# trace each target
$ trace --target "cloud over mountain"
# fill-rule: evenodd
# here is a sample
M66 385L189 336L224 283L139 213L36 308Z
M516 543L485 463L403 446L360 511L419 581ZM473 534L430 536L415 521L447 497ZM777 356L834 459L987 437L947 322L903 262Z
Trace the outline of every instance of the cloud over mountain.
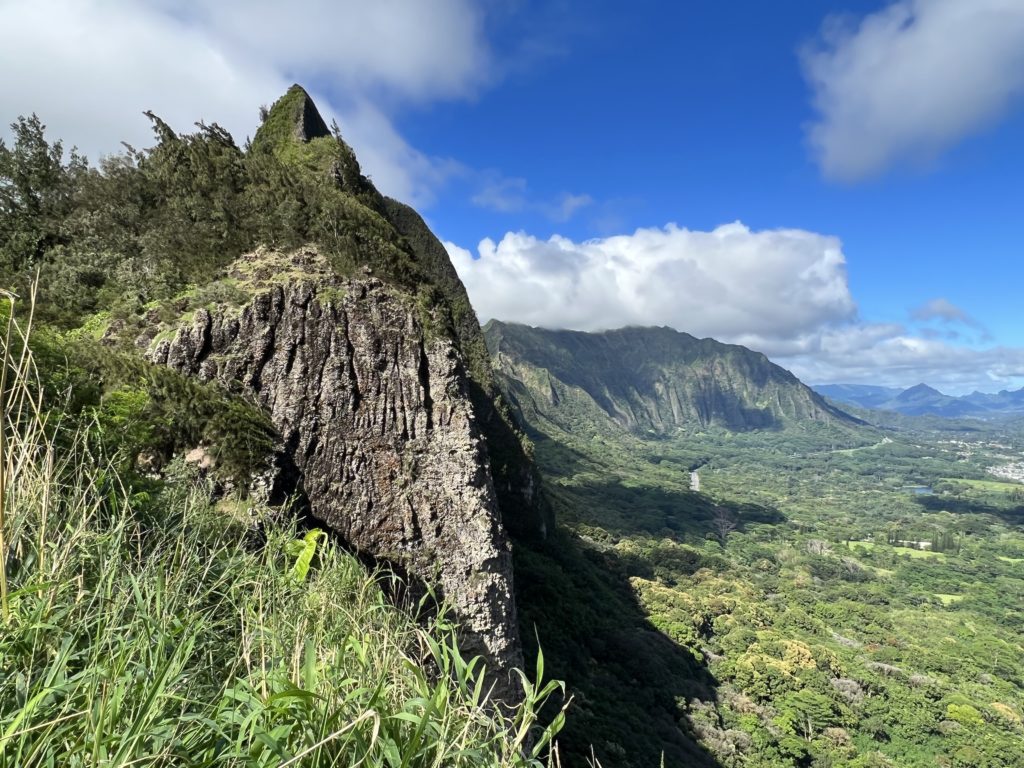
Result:
M838 238L798 229L754 231L738 221L709 231L687 230L673 224L580 243L556 234L546 241L522 232L506 234L499 242L483 239L476 254L450 242L445 244L482 321L492 318L550 328L601 330L631 325L672 327L700 337L706 336L758 349L808 382L861 382L906 386L925 379L954 393L1011 386L1024 376L1024 350L1004 347L982 348L959 344L895 323L871 323L860 320L848 283L843 248ZM953 321L979 330L981 326L947 299L931 301L911 314L919 321Z
M488 239L479 244L479 259L452 243L447 246L480 315L537 325L593 330L632 325L669 325L696 334L732 338L754 330L762 347L852 317L856 309L847 287L844 256L838 239L801 230L753 231L738 221L707 232L688 230L671 224L663 228L638 229L634 234L577 242L557 235L545 241L523 233L507 233L498 244Z
M904 387L924 381L950 394L965 394L975 390L990 391L1024 386L1024 349L1002 346L979 348L914 335L896 326L845 328L823 333L812 349L776 359L809 383L860 383Z

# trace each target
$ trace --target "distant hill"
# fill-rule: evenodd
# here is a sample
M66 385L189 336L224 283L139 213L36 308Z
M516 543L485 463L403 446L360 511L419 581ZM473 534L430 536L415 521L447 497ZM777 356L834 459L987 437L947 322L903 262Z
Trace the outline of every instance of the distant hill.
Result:
M640 434L665 434L716 427L732 430L778 429L804 422L859 424L858 420L830 405L788 371L770 362L765 355L740 346L699 338L668 328L627 328L599 333L550 330L492 321L483 328L493 364L506 391L533 424L539 416L564 428L590 424L599 432L609 423Z
M911 416L929 415L950 418L967 418L996 419L1024 415L1024 389L989 394L978 392L959 397L947 395L926 384L922 383L904 390L870 385L844 384L821 385L814 387L816 392L838 403L878 410L888 410Z
M903 391L903 389L869 385L843 384L829 384L812 387L816 392L837 402L850 404L868 408L876 408L891 400Z

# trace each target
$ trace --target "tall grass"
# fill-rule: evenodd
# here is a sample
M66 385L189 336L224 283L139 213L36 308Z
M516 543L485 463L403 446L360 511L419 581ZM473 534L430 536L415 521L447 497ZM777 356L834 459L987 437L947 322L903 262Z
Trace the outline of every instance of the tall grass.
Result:
M87 429L47 412L26 340L30 329L18 323L11 299L0 359L0 768L43 766L386 766L390 768L445 766L526 768L539 765L563 719L540 728L537 713L559 684L534 685L524 676L527 700L508 714L487 707L483 663L462 658L443 615L422 627L386 599L374 578L352 557L314 536L300 540L294 527L270 524L256 543L250 529L211 506L208 492L184 471L152 496L134 493L119 480L110 461L93 453Z

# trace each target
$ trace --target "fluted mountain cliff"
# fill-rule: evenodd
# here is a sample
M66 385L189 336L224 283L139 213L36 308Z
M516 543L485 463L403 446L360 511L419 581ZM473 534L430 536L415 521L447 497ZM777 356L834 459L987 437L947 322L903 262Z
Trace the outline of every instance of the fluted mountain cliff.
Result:
M543 420L571 430L586 425L598 431L612 427L644 434L664 435L717 427L735 431L782 428L800 423L815 422L855 425L858 421L830 405L788 371L770 362L764 355L741 346L724 344L712 339L701 339L667 328L627 328L599 333L549 330L491 320L484 329L493 363L510 395L531 425Z

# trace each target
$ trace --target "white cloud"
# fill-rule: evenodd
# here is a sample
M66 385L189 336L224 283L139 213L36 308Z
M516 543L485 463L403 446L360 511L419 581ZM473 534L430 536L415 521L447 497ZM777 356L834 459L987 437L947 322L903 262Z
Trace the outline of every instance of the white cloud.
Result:
M937 298L931 300L923 305L912 310L911 315L913 319L921 321L937 320L948 323L958 323L968 325L976 325L977 321L972 318L961 308L944 298Z
M913 308L910 313L910 318L918 324L918 333L926 339L965 340L972 338L979 342L989 343L993 341L992 335L982 323L962 309L945 298L933 299L918 307Z
M37 113L49 127L49 135L77 145L91 157L119 150L122 139L141 147L152 143L152 132L141 112L150 108L178 130L189 130L196 120L216 121L232 132L239 142L256 130L258 106L274 101L296 78L330 83L345 100L340 104L313 89L313 95L328 122L335 116L364 166L385 192L419 204L429 201L432 188L451 172L452 162L428 157L406 144L385 113L369 103L399 102L471 95L487 76L490 64L477 6L468 0L392 0L386 3L314 0L284 4L262 0L220 0L212 4L191 0L162 0L145 4L126 0L7 0L0 7L0 118L5 124L20 114Z
M519 213L525 211L536 211L554 222L563 223L569 220L579 211L593 204L594 200L590 195L582 194L563 193L551 201L537 200L533 198L526 179L521 177L506 177L495 171L489 170L478 174L480 187L470 200L474 205L501 213Z
M569 220L579 211L593 204L594 200L590 195L584 194L577 194L565 193L554 203L546 206L546 212L549 218L557 222L563 223Z
M520 177L503 177L496 173L485 173L479 191L471 197L471 201L474 205L503 213L521 212L527 205L527 180Z
M699 335L744 339L763 347L830 324L849 320L856 310L847 286L842 246L836 238L799 230L752 231L738 221L705 233L669 225L662 229L639 229L636 233L577 243L558 235L545 242L523 233L509 233L497 244L488 239L480 243L478 260L464 249L448 243L449 251L482 320L492 317L536 325L592 330L631 325L669 325Z
M246 59L265 58L280 72L301 72L330 79L339 89L361 92L381 85L403 96L416 99L463 96L485 81L490 73L490 54L483 37L481 6L467 0L304 0L300 3L271 0L161 0L167 9L194 19L194 23L217 38L226 50Z
M1003 347L978 348L910 335L897 326L873 327L866 328L851 326L824 333L817 339L813 351L775 359L781 364L789 368L804 381L814 383L862 383L906 387L923 381L949 394L964 394L975 390L992 391L1004 388L1011 389L1024 385L1024 349Z
M818 118L809 128L809 138L824 175L841 180L859 180L901 163L923 164L1001 116L1024 92L1024 3L1019 0L900 0L850 26L835 18L827 22L819 44L803 52L804 71L813 89Z

